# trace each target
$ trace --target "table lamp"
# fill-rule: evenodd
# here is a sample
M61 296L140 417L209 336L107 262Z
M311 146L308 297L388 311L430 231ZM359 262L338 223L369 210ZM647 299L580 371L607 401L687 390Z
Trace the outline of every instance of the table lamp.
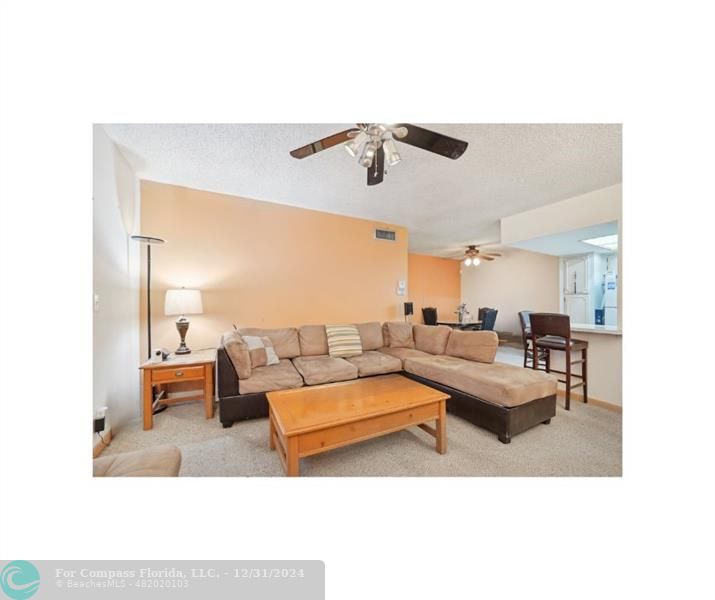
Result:
M192 351L186 346L185 337L189 327L189 321L185 315L198 314L203 314L202 300L200 290L181 288L167 290L165 298L165 316L179 315L179 319L175 323L180 336L180 346L174 353L180 355L189 353Z

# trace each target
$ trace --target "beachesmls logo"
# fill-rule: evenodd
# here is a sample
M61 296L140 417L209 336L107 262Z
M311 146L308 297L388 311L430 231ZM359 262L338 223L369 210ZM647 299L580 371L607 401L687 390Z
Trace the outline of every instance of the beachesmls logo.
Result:
M36 593L40 583L40 576L38 570L32 563L25 561L14 561L7 564L2 570L0 577L0 586L7 597L13 600L18 600L30 598Z

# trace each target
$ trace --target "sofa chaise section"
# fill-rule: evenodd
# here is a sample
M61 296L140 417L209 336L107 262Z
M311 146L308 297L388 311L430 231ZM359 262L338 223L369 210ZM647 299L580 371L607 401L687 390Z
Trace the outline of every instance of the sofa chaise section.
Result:
M497 335L490 331L461 332L453 331L445 349L446 354L427 357L412 357L404 359L404 371L407 376L450 394L449 411L477 425L497 434L500 441L507 443L511 442L511 437L541 423L548 424L555 414L557 379L543 372L494 362L498 341Z
M407 358L403 366L405 371L478 397L488 402L509 408L522 405L534 399L556 394L556 379L542 372L501 363L485 364L445 355L426 358Z

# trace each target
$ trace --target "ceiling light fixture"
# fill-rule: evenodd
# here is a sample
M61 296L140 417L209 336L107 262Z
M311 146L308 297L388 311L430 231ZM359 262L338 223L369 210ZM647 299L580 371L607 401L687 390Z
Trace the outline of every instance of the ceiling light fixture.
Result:
M393 166L402 161L395 142L401 142L453 160L460 158L467 148L468 143L412 124L355 123L356 127L344 130L290 151L290 155L297 159L302 159L338 145L343 145L347 153L354 157L358 157L358 163L367 170L367 185L372 186L381 183L386 173L385 165Z
M389 166L393 166L397 164L401 161L401 157L398 152L394 141L392 138L388 138L383 141L383 146L385 153L385 157L387 161Z
M502 255L498 253L481 251L476 245L469 245L464 253L465 258L464 261L465 266L479 266L483 260L492 261L496 258Z
M357 156L363 143L367 142L368 136L364 131L360 131L353 139L345 144L345 150L353 157Z
M362 166L367 168L371 166L374 158L377 151L378 147L377 143L372 140L365 144L362 151L359 161Z
M617 251L618 247L618 234L608 235L599 237L581 240L581 242L590 245L605 249L613 252Z

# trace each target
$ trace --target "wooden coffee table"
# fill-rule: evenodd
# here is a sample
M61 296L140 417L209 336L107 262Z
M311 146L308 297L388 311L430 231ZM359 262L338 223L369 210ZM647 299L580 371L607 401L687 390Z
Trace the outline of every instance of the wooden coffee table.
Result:
M393 374L331 384L271 392L267 393L270 426L269 435L270 448L277 450L287 476L299 476L299 459L305 457L414 426L418 426L436 438L436 451L443 455L447 449L446 426L446 401L449 395L399 375ZM431 421L437 422L434 428L426 424Z

